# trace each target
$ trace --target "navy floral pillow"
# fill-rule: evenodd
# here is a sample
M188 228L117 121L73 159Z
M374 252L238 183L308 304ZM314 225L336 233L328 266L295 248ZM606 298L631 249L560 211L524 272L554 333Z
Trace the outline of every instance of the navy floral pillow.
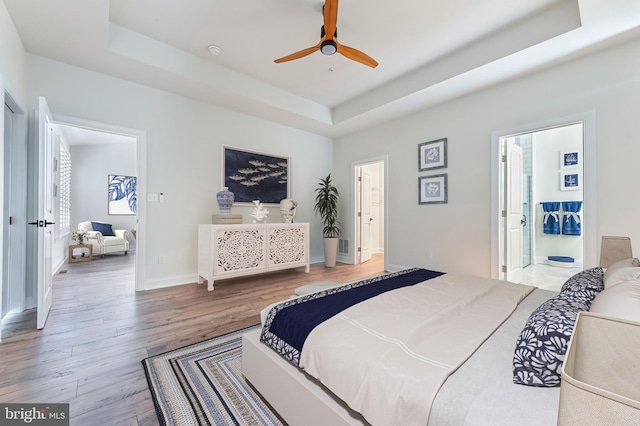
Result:
M560 293L570 293L577 297L581 298L590 302L594 299L596 295L604 289L604 280L603 282L604 271L600 266L582 271L569 278L562 287Z
M577 297L571 292L561 293L541 304L530 316L516 343L513 364L513 381L517 384L539 387L554 387L560 385L561 377L560 372L569 341L573 331L578 312L589 310L591 300L586 300L581 297Z

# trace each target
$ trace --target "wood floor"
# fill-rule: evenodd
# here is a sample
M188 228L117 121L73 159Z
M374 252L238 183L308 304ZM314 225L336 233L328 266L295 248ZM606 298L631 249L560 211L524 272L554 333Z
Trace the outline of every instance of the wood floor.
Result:
M55 275L53 305L44 330L36 330L36 310L8 315L2 322L3 331L0 346L0 401L27 403L70 403L71 425L158 425L157 419L141 363L144 358L258 323L260 310L270 303L288 298L296 287L313 281L328 280L346 282L383 273L383 255L374 256L368 263L354 266L338 263L335 268L325 268L323 264L312 265L309 275L300 269L219 281L214 292L208 292L205 285L190 284L164 289L135 293L133 273L135 255L111 255L89 262L64 265L66 272Z

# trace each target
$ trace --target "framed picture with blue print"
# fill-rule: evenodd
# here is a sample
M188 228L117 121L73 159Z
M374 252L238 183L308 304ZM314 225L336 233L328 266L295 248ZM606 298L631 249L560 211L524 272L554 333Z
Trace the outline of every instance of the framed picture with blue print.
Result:
M582 187L581 180L581 176L580 172L576 170L577 171L571 171L561 172L560 183L560 189L564 191L573 190L580 190Z
M428 142L420 143L418 147L419 149L419 171L433 170L447 167L447 138L440 139Z
M578 150L574 149L572 150L568 150L560 151L560 168L565 169L578 168L581 164L581 154Z
M447 174L439 174L441 175L425 176L419 177L419 204L446 204L448 201Z
M137 178L133 176L117 175L108 175L108 215L137 215Z

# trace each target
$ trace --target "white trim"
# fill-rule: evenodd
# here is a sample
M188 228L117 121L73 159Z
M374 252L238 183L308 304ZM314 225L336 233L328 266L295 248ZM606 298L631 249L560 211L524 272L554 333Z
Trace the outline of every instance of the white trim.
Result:
M12 208L16 215L16 219L24 224L27 220L27 181L28 177L27 166L27 143L28 117L24 109L11 94L9 89L5 85L1 74L0 76L0 91L3 101L3 113L0 119L0 133L4 141L4 103L13 111L12 118L13 158L7 161L13 161L14 168L12 172ZM12 274L8 282L14 285L8 288L8 300L9 312L20 312L26 309L26 287L27 231L26 226L16 226L12 231L12 244L16 244L16 240L20 246L15 250L15 246L9 247L13 257L10 261L13 268L8 271ZM4 253L0 250L0 278L4 272ZM4 196L0 208L0 223L5 224L4 209ZM4 280L0 280L0 307L2 304ZM17 172L22 174L22 179L16 179ZM16 203L16 198L22 198L22 202ZM0 342L1 340L1 317L0 319ZM4 172L4 153L2 161ZM4 192L4 182L2 186Z
M135 291L141 291L146 289L146 218L147 202L146 198L147 178L147 136L144 130L130 128L99 122L61 115L53 114L54 121L59 124L64 124L87 129L92 130L120 135L130 136L136 138L137 156L137 162L136 169L138 198L137 203L137 224L135 274Z
M390 272L395 272L411 268L408 266L399 265L391 264L387 264L389 265L385 266L385 271ZM386 264L386 260L385 258L385 262Z
M597 266L597 197L597 177L596 116L595 111L588 111L549 119L535 123L525 124L510 128L491 132L491 278L497 279L501 276L500 267L499 233L500 221L499 177L501 160L500 139L504 137L559 127L581 122L583 123L583 152L584 164L583 169L584 219L583 223L584 239L583 254L585 267L592 267Z
M198 279L198 274L186 274L184 275L178 275L159 279L155 279L149 280L144 283L144 290L148 290L157 289L189 284L197 285Z
M352 242L351 247L355 247L352 253L342 257L347 257L352 261L344 263L356 264L356 252L357 248L356 239L356 201L356 172L358 167L374 163L383 163L384 177L384 234L384 243L383 252L385 253L384 260L384 270L389 272L388 265L388 248L389 240L388 236L389 228L389 204L388 200L389 192L389 155L382 155L352 162L350 174L350 198L348 219L352 230L350 237Z

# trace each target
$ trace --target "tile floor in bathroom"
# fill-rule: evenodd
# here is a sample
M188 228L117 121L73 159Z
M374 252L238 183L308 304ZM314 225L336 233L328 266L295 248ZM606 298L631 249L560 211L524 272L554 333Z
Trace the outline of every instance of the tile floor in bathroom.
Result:
M546 264L531 264L523 269L523 274L522 283L532 285L546 290L559 291L566 280L570 277L583 270L577 267L568 268L551 266Z

